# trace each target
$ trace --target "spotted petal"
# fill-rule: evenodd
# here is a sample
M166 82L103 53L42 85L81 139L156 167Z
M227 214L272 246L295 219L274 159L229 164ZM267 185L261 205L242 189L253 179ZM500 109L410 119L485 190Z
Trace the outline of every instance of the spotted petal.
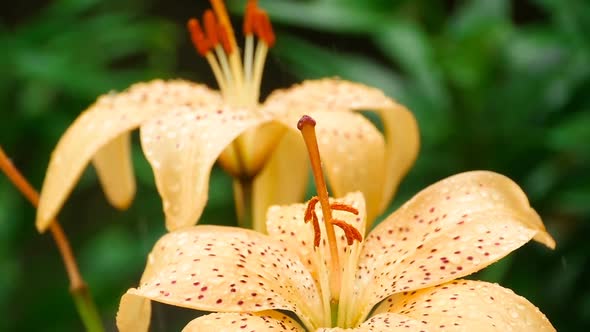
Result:
M317 332L410 332L408 331L417 332L426 332L430 331L427 327L421 320L398 314L386 312L376 315L364 322L359 327L350 329L334 328L322 328L317 330Z
M556 331L543 313L526 299L505 288L498 285L480 281L458 280L452 282L414 292L397 294L390 297L377 307L375 313L390 312L401 314L425 322L425 326L433 330L456 331L516 331L529 332Z
M209 105L198 107L179 107L143 125L141 129L141 141L143 149L154 171L157 188L162 196L167 228L171 230L195 224L200 216L207 200L209 176L214 163L225 147L229 144L245 130L268 120L263 115L242 109L232 109L215 105Z
M335 196L341 196L351 191L361 190L367 199L368 219L372 220L387 207L399 183L415 160L419 147L419 138L417 125L414 117L408 110L383 94L380 90L360 84L337 79L324 79L313 81L307 81L288 89L276 91L265 101L264 108L276 113L284 112L296 117L305 114L313 113L313 117L317 116L315 112L334 112L328 120L338 124L330 127L338 132L327 132L325 136L318 132L320 146L326 165L326 171ZM342 113L350 110L373 111L379 116L384 127L385 141L383 160L376 165L372 165L359 154L378 147L374 147L362 137L357 137L358 132L350 130L357 128L357 121L337 121ZM352 144L347 153L334 154L334 166L328 165L327 148L322 146L322 135L336 150L345 149L338 146ZM355 140L361 140L365 145L355 145ZM379 167L382 171L376 172L370 167ZM338 168L341 163L348 166ZM364 169L368 169L367 173L360 173ZM323 119L319 124L326 123ZM377 162L374 158L370 162Z
M216 312L253 312L274 309L294 311L304 322L316 321L321 310L318 291L310 274L295 254L268 236L254 231L237 228L216 226L195 226L169 233L158 241L148 258L146 269L139 287L128 291L130 294L173 305L200 310Z
M136 128L146 121L178 105L194 105L220 103L220 97L214 92L201 85L178 81L163 82L158 80L147 83L140 83L119 94L110 94L102 96L95 103L79 116L63 135L52 154L42 189L37 214L36 225L39 231L44 231L55 217L88 163L93 158L106 194L110 202L121 208L126 207L132 200L135 190L132 167L128 154L128 132Z
M264 311L255 313L215 313L200 317L191 321L182 331L188 332L214 331L219 332L246 331L298 331L305 332L304 328L291 318L282 313L274 311Z
M415 290L438 284L473 273L500 259L527 242L539 233L544 233L550 239L536 213L530 206L523 191L508 178L492 172L477 171L459 174L441 181L422 191L374 229L366 239L357 271L357 295L362 299L359 303L362 309L357 319L365 317L372 307L387 296L398 292Z

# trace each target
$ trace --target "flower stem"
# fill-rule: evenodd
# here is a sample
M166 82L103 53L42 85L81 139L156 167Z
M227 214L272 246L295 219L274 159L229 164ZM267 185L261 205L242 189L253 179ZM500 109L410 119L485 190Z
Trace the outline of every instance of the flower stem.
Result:
M234 197L239 226L248 229L253 229L264 233L265 229L260 229L261 225L254 225L255 222L253 214L253 204L254 200L253 193L253 178L234 179Z
M102 332L104 329L97 310L87 286L80 273L70 245L66 235L57 220L53 220L49 228L58 249L61 255L70 283L70 290L79 314L88 332ZM37 207L39 200L39 194L30 184L12 163L0 145L0 168L14 185L29 201L33 206Z
M75 290L71 289L70 291L79 314L88 332L103 332L104 328L97 309L94 303L90 292L85 283L82 287Z

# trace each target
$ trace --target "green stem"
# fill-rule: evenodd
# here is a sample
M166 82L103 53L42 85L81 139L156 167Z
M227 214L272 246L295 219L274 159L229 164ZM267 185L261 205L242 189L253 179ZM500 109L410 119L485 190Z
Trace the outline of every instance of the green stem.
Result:
M253 205L253 179L236 179L234 182L234 197L239 226L244 228L253 229L259 231L264 231L260 229L260 225L255 225Z
M76 289L71 289L71 294L74 300L75 305L85 327L87 332L103 332L104 328L97 309L93 301L88 287L84 284L83 286Z

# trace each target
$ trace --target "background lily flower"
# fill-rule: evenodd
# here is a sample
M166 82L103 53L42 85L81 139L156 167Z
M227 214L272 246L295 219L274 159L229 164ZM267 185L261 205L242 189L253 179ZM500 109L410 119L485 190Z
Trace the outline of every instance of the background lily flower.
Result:
M196 226L169 233L160 239L149 256L139 287L130 289L122 299L117 319L121 331L145 331L149 323L149 301L153 300L187 308L216 312L193 320L184 331L256 329L273 326L280 331L340 331L349 327L354 331L381 331L402 330L439 331L492 330L555 331L545 316L527 300L495 284L457 279L475 272L504 257L533 238L553 249L555 243L518 185L502 175L485 171L473 171L452 176L426 188L388 217L361 241L349 241L347 233L336 227L334 244L326 238L327 227L320 222L320 245L315 246L317 230L305 222L304 216L309 214L306 203L269 208L267 223L268 235L244 229L218 226ZM364 233L367 223L362 193L353 193L332 202L358 211L358 215L345 211L331 210L334 218ZM329 253L335 245L341 266L335 270L329 269L332 258ZM313 210L319 221L323 220L322 210L316 205ZM291 311L297 316L295 320L275 310ZM333 280L339 280L340 286L333 290Z
M216 92L203 85L179 80L139 83L122 92L106 94L79 116L62 137L53 152L42 188L36 223L38 229L43 232L62 206L88 163L92 161L109 202L119 208L126 208L134 197L135 183L130 154L130 131L139 127L142 147L154 173L156 185L162 198L167 228L171 230L196 223L207 200L209 174L215 161L219 158L221 166L234 176L238 216L244 225L264 232L264 214L269 205L299 201L305 193L308 167L303 155L305 150L293 125L304 112L322 121L318 128L319 144L324 156L327 175L333 192L340 196L351 190L361 190L368 199L367 211L370 220L383 211L390 201L401 179L416 158L419 142L417 125L413 115L404 107L374 88L338 79L310 81L271 94L263 104L259 104L260 83L267 51L274 44L274 35L267 15L252 1L248 2L244 28L245 41L243 61L240 57L232 28L222 0L211 0L214 11L206 11L201 24L196 18L188 22L191 36L197 50L209 62L221 90ZM354 111L374 111L380 118L384 130L383 134L366 118Z

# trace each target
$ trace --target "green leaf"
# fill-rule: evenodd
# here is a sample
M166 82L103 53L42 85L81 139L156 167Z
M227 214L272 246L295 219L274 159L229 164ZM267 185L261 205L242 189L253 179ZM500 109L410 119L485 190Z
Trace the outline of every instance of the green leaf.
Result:
M509 10L511 4L506 0L495 0L491 1L485 0L475 0L464 3L466 4L460 7L455 15L450 20L449 32L456 38L461 39L467 38L492 25L496 25L499 22L503 22L508 20L510 16Z
M566 213L576 215L581 215L590 216L590 184L586 183L581 185L561 191L554 200L554 204L560 213Z
M338 76L343 78L377 87L383 90L389 95L403 101L406 97L403 80L394 71L367 58L360 56L338 52L329 51L315 46L299 38L282 34L278 40L274 52L283 60L295 66L294 74L303 79L316 79L324 77Z
M259 6L268 12L273 21L299 26L310 29L356 34L369 32L384 24L390 18L387 12L366 4L370 2L346 1L291 1L269 0L259 0ZM236 12L243 13L244 1L232 1L228 3L232 11Z
M575 153L590 158L590 149L588 145L590 141L590 110L584 110L586 111L579 112L569 117L558 125L551 129L546 141L547 145L555 151L560 152L564 152Z
M440 66L436 63L435 58L434 50L427 36L416 23L408 21L397 20L384 26L373 35L376 44L392 62L399 64L403 70L409 75L416 85L422 96L428 100L430 104L430 109L447 109L450 107L448 94L445 90Z

